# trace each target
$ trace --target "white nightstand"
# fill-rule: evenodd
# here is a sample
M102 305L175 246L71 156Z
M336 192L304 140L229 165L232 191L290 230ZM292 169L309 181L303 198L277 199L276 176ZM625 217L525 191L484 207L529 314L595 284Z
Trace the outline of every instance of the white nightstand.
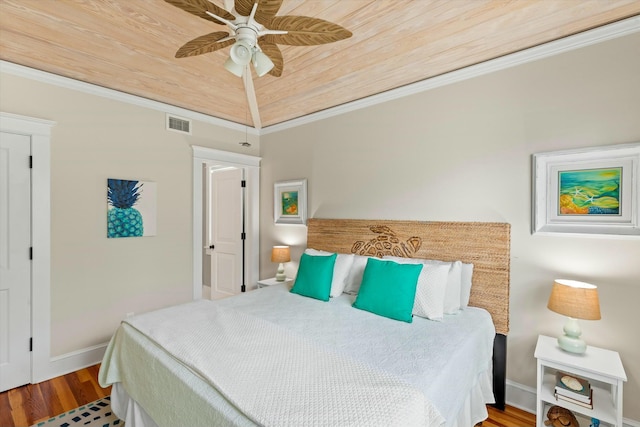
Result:
M283 281L278 281L277 282L275 278L270 278L266 279L260 280L257 283L257 287L260 288L266 287L279 284L286 284L287 286L291 286L293 282L293 279L289 278L287 278Z
M535 357L537 361L537 410L536 417L537 427L542 427L544 422L547 418L546 413L549 406L554 405L560 406L570 410L575 413L584 415L589 421L592 417L613 426L622 427L622 417L623 383L627 378L618 353L614 351L588 346L585 354L574 354L561 350L557 343L557 339L540 335L538 339L535 351ZM590 383L593 390L593 410L562 400L557 400L554 396L555 374L557 370L577 375L587 379Z

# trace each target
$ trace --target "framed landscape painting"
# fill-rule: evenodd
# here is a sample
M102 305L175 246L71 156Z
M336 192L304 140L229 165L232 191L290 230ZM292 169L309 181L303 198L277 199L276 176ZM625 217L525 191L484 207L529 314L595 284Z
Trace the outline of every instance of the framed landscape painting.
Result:
M306 178L299 180L283 181L274 183L274 220L276 224L306 224L307 184Z
M557 152L541 153L533 155L533 233L547 232L628 235L640 236L640 214L639 210L640 188L639 184L640 166L640 143Z

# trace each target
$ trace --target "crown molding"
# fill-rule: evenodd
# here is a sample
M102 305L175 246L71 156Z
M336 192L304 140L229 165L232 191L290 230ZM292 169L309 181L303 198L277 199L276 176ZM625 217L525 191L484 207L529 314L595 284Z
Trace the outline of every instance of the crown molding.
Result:
M347 103L315 113L262 128L260 134L264 135L303 125L404 97L412 95L473 78L567 52L577 49L635 33L640 31L640 16L635 16L620 21L540 45L430 78L395 89Z
M0 72L14 75L32 80L57 86L126 103L145 108L175 115L226 128L237 131L245 132L255 135L260 135L256 129L244 125L183 108L108 88L47 72L3 60L0 60Z

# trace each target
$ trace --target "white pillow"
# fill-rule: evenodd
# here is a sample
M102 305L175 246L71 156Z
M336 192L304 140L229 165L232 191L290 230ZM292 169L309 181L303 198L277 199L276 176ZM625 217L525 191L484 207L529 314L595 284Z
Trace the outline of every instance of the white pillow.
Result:
M462 309L468 306L469 302L471 289L472 285L472 280L474 265L466 263L462 263L461 276L461 289L460 298L461 296L460 304Z
M460 261L448 262L437 260L422 260L423 264L444 265L449 266L449 271L447 279L447 283L443 310L445 314L455 314L459 312L461 308L461 276L462 264ZM403 259L397 257L392 258Z
M432 320L441 321L444 316L444 303L448 277L450 266L446 264L441 264L429 263L423 259L386 256L382 258L390 260L403 264L422 264L423 268L418 278L416 292L412 314Z
M455 314L459 312L461 308L461 278L462 264L460 261L450 262L435 260L426 260L428 263L440 265L448 265L449 269L444 305L444 314Z
M364 270L366 266L369 256L354 255L353 262L346 280L346 285L344 291L345 293L354 295L358 293L362 281Z
M352 254L337 254L332 279L330 294L331 297L335 297L341 295L345 289L347 277L353 263L354 255ZM333 254L332 252L323 251L310 248L308 248L304 251L309 255L316 256L329 256Z

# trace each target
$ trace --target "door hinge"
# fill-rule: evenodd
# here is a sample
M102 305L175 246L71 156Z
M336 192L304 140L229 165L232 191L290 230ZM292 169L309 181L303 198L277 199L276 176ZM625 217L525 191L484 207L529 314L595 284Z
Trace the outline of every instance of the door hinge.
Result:
M241 187L244 188L246 187L246 180L241 180Z
M31 154L29 157L29 168L32 169L33 167L33 157Z
M29 351L32 352L33 350L33 338L31 337L29 341Z
M29 259L32 260L33 260L33 247L30 247L29 250Z
M246 234L247 233L243 232L241 234L241 240L246 240Z

